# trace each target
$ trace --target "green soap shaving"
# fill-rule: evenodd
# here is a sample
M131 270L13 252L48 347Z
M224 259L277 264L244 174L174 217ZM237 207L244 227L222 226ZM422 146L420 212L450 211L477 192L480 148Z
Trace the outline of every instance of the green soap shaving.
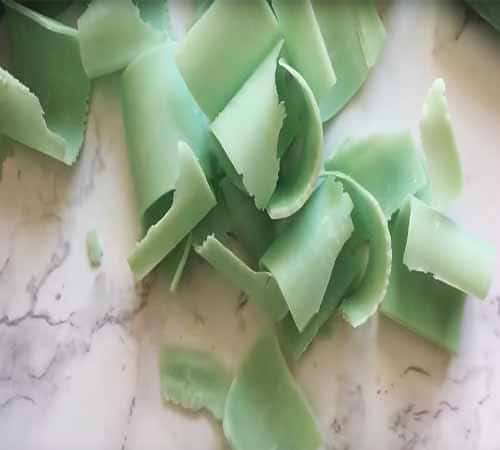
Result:
M99 267L101 264L103 253L101 242L97 233L96 230L91 230L93 231L88 232L86 238L87 252L90 264L94 267Z
M242 175L242 181L248 193L253 196L256 206L260 209L265 209L277 185L279 167L279 162L277 151L279 134L285 114L283 105L279 103L275 80L277 58L282 46L282 41L274 48L211 124L211 130L217 138L237 172Z
M353 205L349 196L343 192L342 185L329 176L324 181L310 199L279 235L261 259L261 265L272 273L282 292L297 328L302 331L310 320L319 311L337 256L354 229L350 216Z
M147 228L154 221L151 216L161 217L169 207L166 194L173 190L177 180L179 167L178 141L183 140L195 151L207 176L211 177L211 164L208 147L209 142L208 119L201 111L192 97L175 65L172 44L168 43L144 52L128 66L121 76L122 106L131 172L134 182L139 212ZM157 207L161 207L159 212L153 213Z
M182 240L165 258L160 265L168 279L170 279L170 292L176 292L179 286L188 262L189 257L193 242L193 233L190 233L187 237Z
M322 159L323 133L319 109L313 94L303 77L294 69L281 59L279 65L292 76L292 80L300 87L305 106L304 116L299 125L301 129L295 137L294 148L288 151L282 160L278 185L276 190L272 196L267 211L271 218L276 219L288 217L295 213L306 203L316 186L321 169Z
M179 171L171 207L161 219L149 229L145 237L138 243L128 259L129 264L132 271L139 280L146 275L199 223L216 204L216 199L194 154L187 144L180 142L178 147L179 155Z
M391 241L387 222L380 206L372 194L347 175L335 171L335 176L342 182L345 190L351 198L354 205L352 218L357 234L369 243L370 253L365 273L359 287L349 296L343 302L340 308L344 319L354 327L358 327L367 321L371 316L375 314L385 294L389 280L391 268Z
M170 37L171 33L171 25L169 13L168 14L167 0L135 0L135 3L139 11L141 19L158 31L166 32Z
M411 210L407 241L403 259L404 264L411 270L434 274L435 278L478 298L485 299L494 277L495 257L494 247L481 239L472 236L464 232L449 218L415 198L411 202Z
M277 17L280 30L285 39L287 56L291 64L304 78L314 94L318 102L323 96L336 83L335 74L312 7L311 0L298 1L280 0L273 0L272 5Z
M243 362L230 388L226 401L223 423L224 432L233 450L315 450L320 446L321 438L309 407L299 387L293 378L282 355L276 338L272 335L268 334L258 338Z
M407 234L410 217L410 204L409 201L398 214L391 229L392 240L393 262L390 280L386 295L380 309L383 314L415 333L429 340L440 347L455 354L459 348L465 298L463 293L435 279L430 275L418 272L409 271L403 263L403 256L406 246Z
M10 38L13 67L12 76L0 68L0 132L21 143L59 160L69 165L74 163L82 147L87 118L90 83L81 65L78 41L78 34L75 30L12 1L4 0L7 7L5 19Z
M361 87L368 77L369 71L380 55L385 39L385 30L378 16L373 0L357 1L345 1L333 2L325 0L313 0L313 7L338 81L319 102L322 120L329 120L341 110Z
M381 206L387 219L404 204L408 196L414 194L425 186L427 182L425 170L410 133L405 131L391 134L374 134L361 139L350 139L341 146L325 164L326 170L336 170L348 174L372 194Z
M259 272L255 271L251 268L235 254L217 239L213 236L208 236L201 246L195 246L195 251L206 260L224 277L231 283L249 296L250 300L256 303L262 310L267 312L273 321L277 321L282 319L288 311L287 305L279 288L271 273L267 272Z
M471 7L484 19L494 27L498 31L500 31L500 5L496 2L488 0L465 0L468 4Z
M231 0L216 0L192 27L185 38L179 44L177 51L177 63L193 95L210 119L214 119L222 110L278 42L279 32L275 18L266 0L235 2ZM259 93L259 98L266 100L265 96Z
M436 79L433 84L424 103L420 128L421 138L427 161L432 195L431 200L431 205L440 208L445 207L460 194L463 188L463 173L451 123L445 93L445 82L441 79Z
M198 411L204 408L211 412L217 419L223 419L225 401L233 377L227 368L217 359L211 353L202 351L170 346L162 348L160 356L160 379L162 395L165 401L180 405L185 408Z
M78 31L80 44L81 58L86 72L90 78L95 78L124 69L130 62L147 49L160 44L165 38L165 34L157 30L142 20L139 11L131 0L93 0L85 11L78 19Z

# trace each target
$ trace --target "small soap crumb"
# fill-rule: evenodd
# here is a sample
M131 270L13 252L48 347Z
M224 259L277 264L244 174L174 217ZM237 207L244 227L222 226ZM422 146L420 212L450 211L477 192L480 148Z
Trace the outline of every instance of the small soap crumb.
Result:
M92 267L98 267L100 266L103 254L101 243L96 231L97 230L92 230L87 233L86 243L87 245L87 252L90 263Z

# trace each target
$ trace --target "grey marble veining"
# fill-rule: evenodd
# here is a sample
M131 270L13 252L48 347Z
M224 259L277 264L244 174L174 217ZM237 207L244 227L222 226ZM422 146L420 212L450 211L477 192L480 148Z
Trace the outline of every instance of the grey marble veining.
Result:
M215 351L234 369L264 320L251 304L241 305L238 293L225 284L213 270L195 258L178 293L171 294L160 272L139 284L135 283L125 260L140 232L127 160L116 76L95 82L84 149L75 167L71 169L19 145L13 145L14 156L5 160L0 186L0 450L119 449L219 450L227 448L219 425L203 414L191 414L164 404L159 395L158 350L162 344L175 342ZM333 336L321 336L293 370L310 401L325 439L325 450L499 449L497 424L500 418L500 270L497 262L495 283L486 301L467 300L460 355L450 356L380 316L355 331L339 320ZM443 77L447 83L448 99L465 170L465 193L451 212L469 230L500 246L500 82L500 37L456 2L389 2L383 12L388 35L385 53L364 88L326 132L328 152L347 135L409 128L416 138L423 99L434 78ZM95 227L103 241L104 257L100 268L92 270L86 256L85 235Z

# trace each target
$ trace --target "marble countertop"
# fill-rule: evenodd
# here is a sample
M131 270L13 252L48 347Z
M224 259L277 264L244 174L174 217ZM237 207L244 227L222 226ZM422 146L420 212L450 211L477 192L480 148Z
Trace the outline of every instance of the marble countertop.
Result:
M179 293L169 293L167 280L158 275L136 285L125 260L140 232L126 153L116 76L96 81L84 149L76 166L72 169L17 145L13 157L5 161L0 186L0 450L56 450L61 449L128 450L145 449L206 450L227 449L220 426L204 414L191 414L164 404L159 394L158 351L162 344L176 342L213 350L234 368L258 331L261 319L251 304L239 308L238 292L224 283L211 268L194 258ZM467 300L460 354L452 357L379 315L358 330L340 322L334 337L319 337L305 357L293 369L316 414L328 450L367 449L471 449L492 450L500 448L498 426L500 419L500 267L497 263L495 283L486 301ZM434 78L444 77L465 172L465 193L451 212L467 229L500 246L500 36L456 3L408 1L388 4L383 14L389 37L384 54L362 91L327 131L327 150L348 135L411 128L416 138L423 99ZM95 227L105 247L102 267L92 270L86 256L85 234Z

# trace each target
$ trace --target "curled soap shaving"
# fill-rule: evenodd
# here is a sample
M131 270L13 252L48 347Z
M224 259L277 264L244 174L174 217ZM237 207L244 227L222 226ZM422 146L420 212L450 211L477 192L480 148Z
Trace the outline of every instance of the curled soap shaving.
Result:
M81 57L85 70L90 78L94 78L109 74L123 69L136 57L149 48L159 44L165 39L166 35L143 21L137 8L131 0L93 0L85 11L78 19L78 27Z
M257 340L243 361L231 385L226 400L223 423L224 432L233 450L315 450L320 446L321 438L309 407L299 387L293 378L282 355L276 338L270 334L265 334Z
M326 170L335 170L345 173L353 178L373 195L383 210L386 218L390 218L405 202L408 196L414 194L425 186L427 182L425 170L411 135L408 131L388 134L375 134L359 139L347 139L325 164Z
M358 327L367 321L377 310L385 295L391 270L391 240L387 223L383 211L373 195L350 177L339 172L334 172L335 176L341 181L345 190L351 198L354 205L352 218L356 232L369 243L370 251L369 258L365 273L359 287L349 296L344 300L340 308L343 316L353 327Z
M432 273L435 278L467 293L482 299L486 297L494 279L495 255L494 247L481 239L473 237L462 230L449 218L414 197L411 201L411 209L407 241L404 253L403 261L410 270Z
M304 207L292 219L272 244L261 259L261 265L272 273L282 292L297 328L302 331L310 320L319 311L337 256L354 229L350 216L353 205L350 198L342 189L342 185L329 176L318 188Z
M445 82L441 79L436 79L431 87L424 103L422 117L420 125L420 132L428 168L431 194L431 205L440 208L445 207L460 194L463 188L463 173L449 114L447 102L445 95Z
M393 260L389 285L384 299L380 309L383 314L415 333L429 340L440 347L455 354L459 348L464 308L465 296L462 292L435 279L431 275L419 272L411 271L403 264L403 256L407 242L407 235L410 218L410 202L408 202L397 215L391 228ZM428 243L424 247L429 248Z
M205 408L209 411L218 419L223 419L225 401L233 377L229 371L212 353L180 347L169 346L162 348L160 356L160 379L162 395L165 401L180 405L185 408L197 411Z

